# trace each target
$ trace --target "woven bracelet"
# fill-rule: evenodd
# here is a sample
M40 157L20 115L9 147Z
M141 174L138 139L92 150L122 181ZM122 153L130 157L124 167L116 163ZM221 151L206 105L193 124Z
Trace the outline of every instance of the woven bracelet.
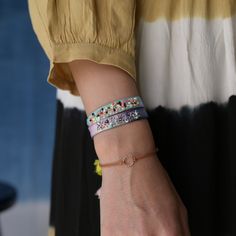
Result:
M91 137L93 137L97 134L103 131L120 126L121 125L127 124L127 123L142 119L148 118L148 114L145 108L143 107L139 107L141 108L138 108L126 110L122 112L108 117L100 120L100 122L98 122L88 127L90 132Z
M128 97L120 99L114 100L114 101L99 107L87 117L86 122L88 126L93 125L93 124L98 122L102 119L110 116L124 111L133 108L144 107L144 105L141 97L139 96L135 96L131 97Z

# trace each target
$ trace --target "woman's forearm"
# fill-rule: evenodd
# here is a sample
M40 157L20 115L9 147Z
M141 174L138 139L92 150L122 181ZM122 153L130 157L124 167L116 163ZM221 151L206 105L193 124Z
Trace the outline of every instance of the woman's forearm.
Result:
M100 202L100 211L101 235L105 236L114 234L121 235L160 235L181 235L185 236L190 235L187 224L187 211L176 191L161 163L155 154L152 158L148 158L143 161L137 162L133 168L106 168L102 170L102 183L99 194ZM101 65L84 61L76 61L70 64L78 88L87 114L88 114L102 105L117 99L124 97L139 95L133 79L126 73L116 67ZM119 159L129 152L134 152L142 155L155 149L154 139L147 119L135 121L101 132L94 136L95 150L100 160L104 163L112 162Z
M96 64L97 63L86 60L76 60L69 64L77 85L87 115L98 108L98 107L114 100L126 97L140 95L135 82L126 72L116 67L107 65ZM148 151L152 151L155 147L151 130L147 119L146 119L136 121L114 128L104 131L94 136L94 143L97 154L100 160L102 159L104 162L113 161L130 151L135 151L141 154L145 154Z

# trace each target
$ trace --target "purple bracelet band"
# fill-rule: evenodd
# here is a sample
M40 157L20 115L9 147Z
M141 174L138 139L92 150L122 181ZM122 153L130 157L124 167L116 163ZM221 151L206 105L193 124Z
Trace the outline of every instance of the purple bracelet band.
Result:
M138 107L140 108L136 108L128 110L125 111L108 117L101 120L101 121L94 124L88 127L91 137L93 137L97 134L103 131L123 125L137 120L144 119L148 117L148 114L145 108L146 107Z

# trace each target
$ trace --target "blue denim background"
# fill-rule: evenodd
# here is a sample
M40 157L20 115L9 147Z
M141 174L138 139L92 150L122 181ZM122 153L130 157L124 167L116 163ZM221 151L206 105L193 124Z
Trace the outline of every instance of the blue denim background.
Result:
M53 148L56 110L56 89L49 85L46 80L49 67L49 63L33 31L29 16L27 2L26 0L0 0L0 181L6 181L14 185L18 191L18 200L17 204L40 201L49 202L50 187L51 167ZM6 219L3 223L3 229L7 223Z

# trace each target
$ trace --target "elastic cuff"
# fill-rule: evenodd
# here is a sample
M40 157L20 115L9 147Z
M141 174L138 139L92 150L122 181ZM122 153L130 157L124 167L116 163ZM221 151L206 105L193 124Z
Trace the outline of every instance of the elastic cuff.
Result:
M75 81L71 72L68 65L69 62L79 59L88 60L101 64L111 65L119 68L125 71L136 81L136 69L134 56L130 55L119 49L115 49L96 44L84 43L77 44L64 44L54 45L52 50L54 54L50 64L50 69L47 80L50 84L54 86L63 90L68 90L74 95L81 96L76 86Z

